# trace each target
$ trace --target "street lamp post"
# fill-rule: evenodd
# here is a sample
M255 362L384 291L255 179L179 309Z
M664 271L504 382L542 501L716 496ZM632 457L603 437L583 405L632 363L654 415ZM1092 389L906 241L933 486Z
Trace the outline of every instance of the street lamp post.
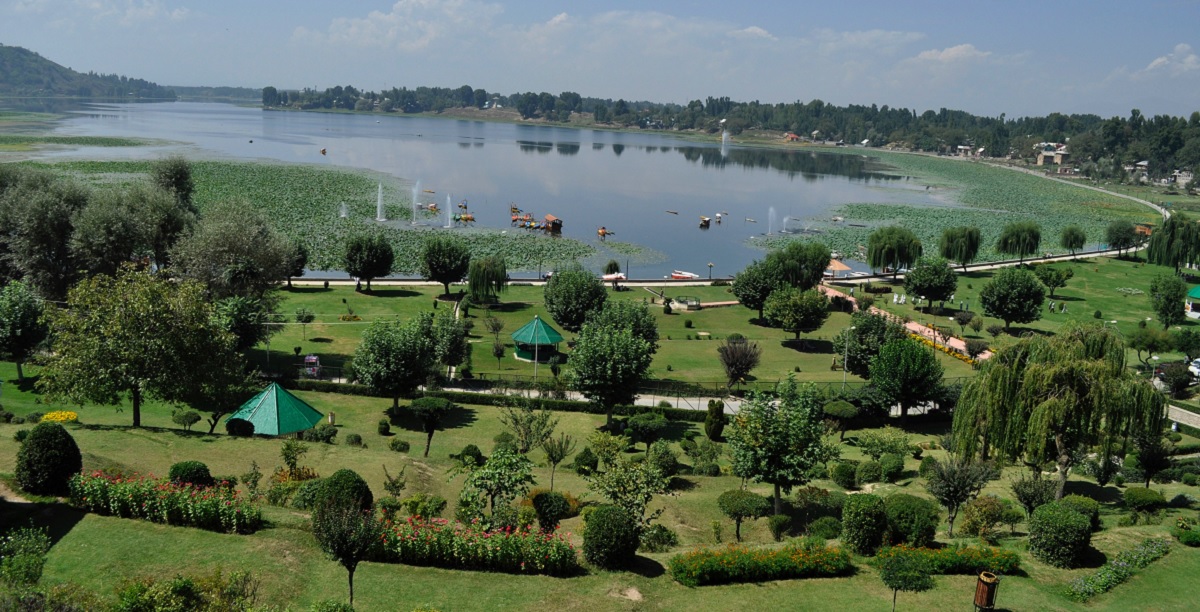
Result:
M843 385L842 389L844 392L847 382L847 370L848 350L850 339L850 335L848 332L844 344L844 355L842 367L843 371ZM847 331L849 332L855 330L857 326L851 326Z
M709 279L711 282L712 278L712 269L714 265L711 261L707 264L709 271Z

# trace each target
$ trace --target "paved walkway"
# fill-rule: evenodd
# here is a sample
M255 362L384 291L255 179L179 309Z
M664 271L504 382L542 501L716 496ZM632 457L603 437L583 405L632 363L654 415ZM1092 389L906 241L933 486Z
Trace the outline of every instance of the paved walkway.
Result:
M1179 423L1193 427L1200 428L1200 415L1176 406L1168 405L1168 418Z

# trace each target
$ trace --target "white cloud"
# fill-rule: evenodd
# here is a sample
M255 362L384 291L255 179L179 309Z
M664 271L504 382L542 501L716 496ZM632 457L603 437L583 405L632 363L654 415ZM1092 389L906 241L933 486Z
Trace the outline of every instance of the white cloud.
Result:
M763 28L756 26L750 26L742 29L731 31L728 35L734 38L750 40L757 39L763 39L773 41L779 40Z
M811 40L824 56L835 56L847 53L866 53L878 56L891 56L899 53L902 48L926 38L924 33L875 29L854 31L838 31L827 29L822 29L815 32Z
M426 49L438 41L451 41L470 32L485 31L493 18L501 12L500 6L467 0L398 0L388 12L372 11L364 17L343 17L332 20L324 33L299 26L294 32L293 40L314 41L362 47L394 48L404 51L416 51Z
M1136 74L1141 75L1148 75L1165 73L1174 78L1200 69L1200 56L1194 53L1190 45L1181 43L1175 46L1172 52L1154 59L1142 70Z
M77 6L92 14L90 18L100 20L111 20L125 26L133 26L161 20L180 21L188 17L191 11L184 7L172 8L160 0L75 0Z
M989 58L992 54L989 52L981 51L969 43L959 45L939 50L936 49L924 51L918 54L915 59L919 61L936 62L946 64L974 61Z

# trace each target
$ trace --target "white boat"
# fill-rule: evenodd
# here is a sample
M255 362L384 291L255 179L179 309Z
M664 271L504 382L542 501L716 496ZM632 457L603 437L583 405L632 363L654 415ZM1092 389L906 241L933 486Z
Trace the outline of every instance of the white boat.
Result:
M701 278L698 274L693 273L679 270L673 270L670 276L671 279L682 280L691 280Z
M613 281L621 281L626 280L626 274L619 272L615 273L602 275L601 278L604 281L612 282Z

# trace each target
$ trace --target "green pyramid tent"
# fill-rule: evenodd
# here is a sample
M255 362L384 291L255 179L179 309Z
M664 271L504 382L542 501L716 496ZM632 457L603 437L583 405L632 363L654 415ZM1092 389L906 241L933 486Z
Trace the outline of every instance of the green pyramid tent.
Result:
M228 420L241 419L251 422L254 426L254 433L261 435L283 435L309 429L320 423L324 416L305 402L275 383L271 383L267 388L243 404Z
M564 340L561 334L555 330L537 316L530 322L510 335L517 346L516 354L519 359L530 360L537 358L545 359L557 352L556 345ZM549 349L541 349L539 354L539 347L552 347Z

